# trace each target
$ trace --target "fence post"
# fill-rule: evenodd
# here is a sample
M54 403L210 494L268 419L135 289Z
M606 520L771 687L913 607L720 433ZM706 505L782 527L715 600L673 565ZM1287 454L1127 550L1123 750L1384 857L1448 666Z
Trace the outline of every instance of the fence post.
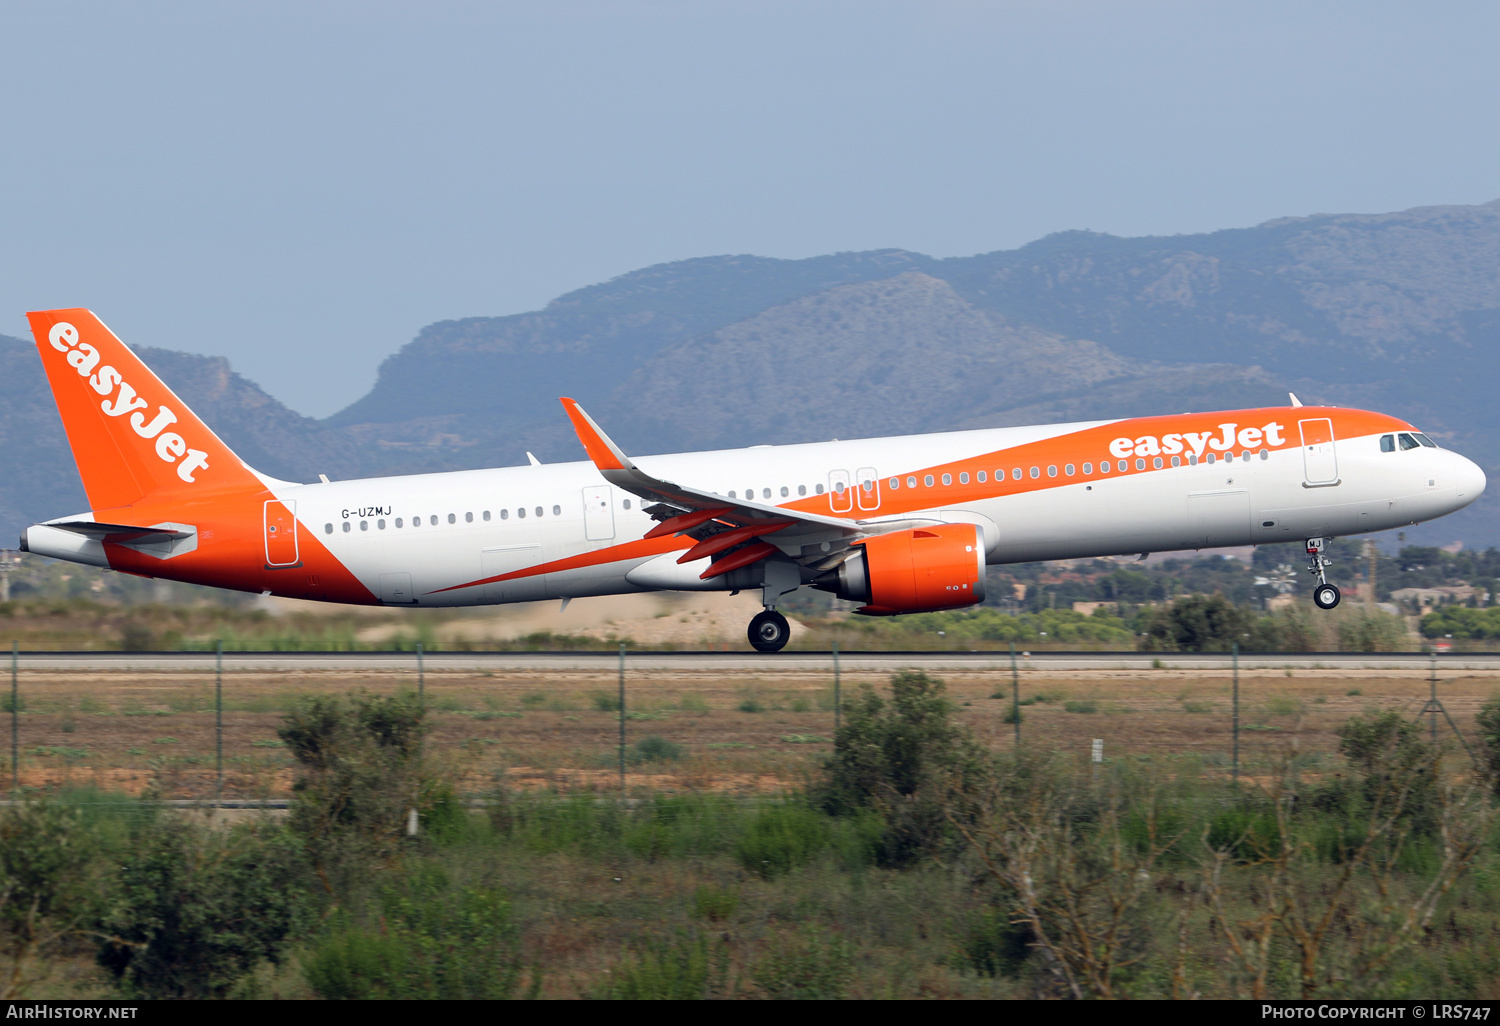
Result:
M12 783L13 797L19 797L18 738L19 697L18 692L18 641L13 640L11 656L11 724Z
M1232 771L1234 786L1238 788L1239 778L1239 682L1238 659L1238 643L1234 642L1232 648L1233 681L1232 688Z
M835 639L832 643L832 654L834 678L834 709L835 731L836 736L841 724L841 687L838 643Z
M625 668L626 646L625 642L619 642L619 651L618 682L619 716L619 769L620 785L622 796L626 793L626 707Z
M1021 716L1019 698L1019 680L1014 641L1009 646L1013 680L1013 713L1015 742L1018 747L1021 740Z
M215 803L216 807L221 803L223 779L223 728L222 715L223 711L222 692L222 667L223 645L222 640L218 640L216 644L215 722L216 744L216 786Z

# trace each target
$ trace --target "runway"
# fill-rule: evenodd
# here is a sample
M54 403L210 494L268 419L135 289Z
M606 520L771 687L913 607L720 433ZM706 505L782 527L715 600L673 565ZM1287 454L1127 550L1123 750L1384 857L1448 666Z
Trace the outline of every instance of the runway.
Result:
M790 651L769 655L748 652L632 651L625 656L627 671L814 672L832 667L832 652ZM222 667L229 672L325 672L343 673L416 671L418 656L410 652L225 652ZM22 652L16 660L20 671L102 672L213 672L215 653ZM612 671L619 665L617 652L444 652L426 652L422 658L425 669L432 672L565 671ZM1022 669L1057 671L1181 669L1229 669L1233 664L1229 653L1145 653L1131 652L1018 652L1017 665ZM1009 652L855 652L840 652L838 665L848 671L889 672L907 667L932 672L1010 669ZM1413 670L1429 668L1434 658L1425 653L1348 654L1344 653L1240 654L1240 669ZM1500 671L1500 653L1454 653L1435 656L1439 671Z

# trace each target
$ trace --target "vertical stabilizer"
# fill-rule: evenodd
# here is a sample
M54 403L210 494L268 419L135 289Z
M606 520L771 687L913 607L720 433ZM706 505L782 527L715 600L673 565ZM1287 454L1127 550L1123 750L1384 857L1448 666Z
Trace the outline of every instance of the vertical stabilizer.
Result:
M92 510L129 506L144 497L181 493L184 497L230 487L261 487L257 479L215 434L91 312L81 308L28 313L30 323Z

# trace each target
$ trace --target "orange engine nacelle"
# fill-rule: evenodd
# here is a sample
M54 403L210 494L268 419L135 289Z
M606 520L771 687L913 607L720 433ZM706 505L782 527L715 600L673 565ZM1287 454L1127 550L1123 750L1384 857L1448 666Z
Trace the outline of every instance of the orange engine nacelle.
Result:
M842 565L819 578L812 586L832 592L840 598L865 603L857 612L867 615L892 615L962 607L982 602L985 595L985 561L983 540L979 528L971 524L952 524L895 532L871 538L856 544L856 550Z

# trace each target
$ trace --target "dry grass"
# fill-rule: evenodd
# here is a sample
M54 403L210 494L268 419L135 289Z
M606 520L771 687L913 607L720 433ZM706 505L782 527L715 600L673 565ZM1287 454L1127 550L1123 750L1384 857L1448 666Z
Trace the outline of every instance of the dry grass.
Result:
M31 671L22 674L21 773L23 785L94 784L135 794L152 785L166 797L209 797L215 790L213 682L201 674ZM678 760L630 763L626 785L631 790L769 793L796 789L830 749L834 725L831 675L797 670L765 670L750 674L660 670L628 679L627 744L654 734L685 749ZM433 711L434 745L459 766L466 790L482 793L499 778L530 789L615 791L618 787L619 714L607 707L617 688L613 671L428 672L425 691ZM1022 735L1049 748L1086 754L1094 738L1103 739L1105 754L1197 754L1208 768L1227 771L1231 746L1231 679L1228 671L1164 670L1021 671ZM1427 697L1425 670L1406 671L1264 670L1241 674L1241 765L1247 771L1292 746L1311 759L1336 751L1335 728L1347 718L1374 707L1415 714ZM292 765L275 740L282 713L296 695L362 689L383 693L417 685L410 672L228 674L224 681L225 796L247 798L287 795ZM999 749L1012 745L1013 727L1001 721L1010 704L1011 676L1005 669L944 672L960 715L981 740ZM1441 683L1440 694L1459 726L1472 737L1474 714L1483 701L1500 690L1500 675L1472 673ZM883 683L873 676L844 675L845 700L862 683Z

